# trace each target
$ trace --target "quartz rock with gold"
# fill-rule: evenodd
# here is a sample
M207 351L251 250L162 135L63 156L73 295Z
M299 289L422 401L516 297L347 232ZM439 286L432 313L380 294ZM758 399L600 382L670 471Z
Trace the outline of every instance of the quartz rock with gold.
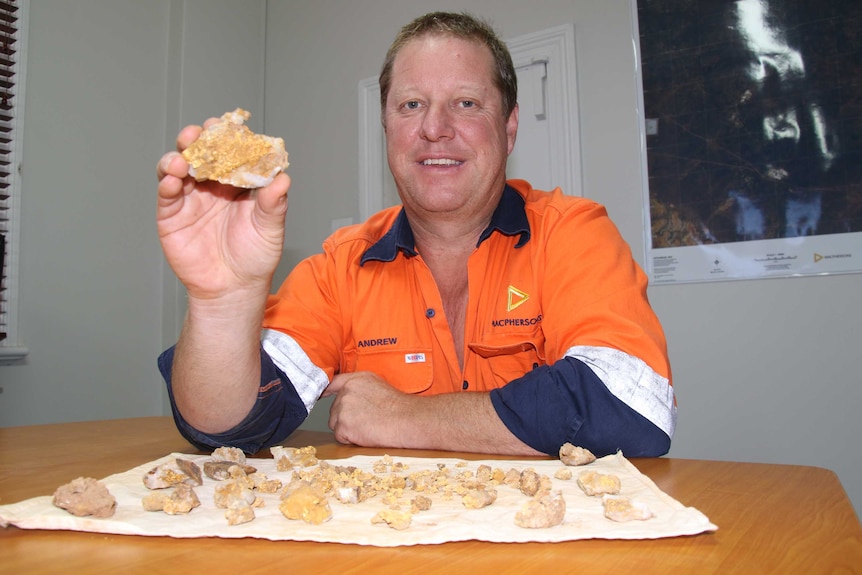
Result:
M198 181L211 180L237 187L253 189L263 187L270 184L278 173L282 172L288 165L288 155L284 147L283 139L254 133L244 124L250 117L250 113L240 108L221 116L220 120L204 129L197 140L181 153L189 164L189 174Z

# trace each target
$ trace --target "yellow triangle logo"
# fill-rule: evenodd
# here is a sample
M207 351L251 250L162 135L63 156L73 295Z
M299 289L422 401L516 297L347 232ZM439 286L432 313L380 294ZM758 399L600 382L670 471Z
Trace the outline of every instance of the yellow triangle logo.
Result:
M814 262L816 263L822 260L823 258L823 256L817 253L814 253Z
M529 295L522 291L510 285L508 288L507 311L512 311L529 299Z

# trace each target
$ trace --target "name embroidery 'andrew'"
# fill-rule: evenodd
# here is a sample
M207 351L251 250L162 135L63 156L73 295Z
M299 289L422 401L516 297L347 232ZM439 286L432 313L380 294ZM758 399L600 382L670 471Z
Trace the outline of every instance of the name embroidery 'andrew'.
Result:
M359 340L357 346L361 348L366 347L370 347L387 346L394 345L398 342L396 337L388 337L390 338L385 338L369 339Z

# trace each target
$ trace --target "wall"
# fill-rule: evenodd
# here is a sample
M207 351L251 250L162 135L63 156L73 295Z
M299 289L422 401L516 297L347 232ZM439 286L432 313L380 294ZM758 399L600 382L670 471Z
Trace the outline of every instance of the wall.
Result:
M234 2L230 0L75 0L31 0L24 127L20 331L30 355L18 364L0 367L0 426L165 414L164 385L154 362L159 352L176 338L184 310L183 292L164 263L155 228L156 162L164 151L173 147L178 128L241 105L254 113L250 125L259 131L263 125L265 0Z
M1 366L0 424L5 426L159 413L162 397L152 368L158 331L160 256L153 222L155 153L163 144L166 2L35 1L31 1L22 179L22 220L19 330L30 355L17 365Z

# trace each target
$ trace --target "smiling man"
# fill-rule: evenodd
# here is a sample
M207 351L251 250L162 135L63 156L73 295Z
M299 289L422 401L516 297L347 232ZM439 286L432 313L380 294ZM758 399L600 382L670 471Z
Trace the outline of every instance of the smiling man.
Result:
M525 455L556 452L567 441L602 455L621 450L628 456L657 456L667 452L674 429L676 410L663 331L646 298L646 279L602 206L588 200L533 189L526 181L506 181L506 161L515 144L518 122L516 75L507 49L488 25L466 14L431 13L406 25L392 43L380 75L382 115L389 162L403 205L381 211L362 224L341 229L325 241L322 252L299 263L274 295L267 295L281 249L289 178L283 173L272 184L251 193L194 182L182 157L172 151L159 161L159 231L166 257L189 291L189 311L179 343L160 357L179 430L193 443L206 448L232 444L250 452L280 442L300 424L321 396L334 395L329 422L338 441L368 446L407 447ZM200 134L200 127L181 131L177 146L183 150Z

